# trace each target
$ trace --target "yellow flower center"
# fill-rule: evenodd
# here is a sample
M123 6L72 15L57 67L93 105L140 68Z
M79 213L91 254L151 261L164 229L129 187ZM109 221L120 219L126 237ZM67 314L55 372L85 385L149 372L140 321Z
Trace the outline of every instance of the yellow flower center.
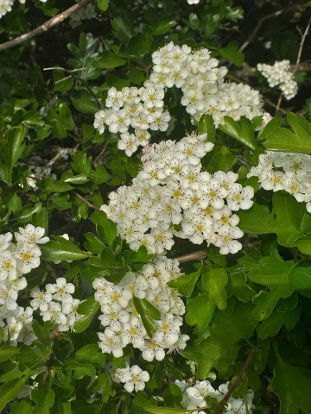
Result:
M29 263L32 257L31 253L29 252L24 252L22 255L22 261L25 262Z

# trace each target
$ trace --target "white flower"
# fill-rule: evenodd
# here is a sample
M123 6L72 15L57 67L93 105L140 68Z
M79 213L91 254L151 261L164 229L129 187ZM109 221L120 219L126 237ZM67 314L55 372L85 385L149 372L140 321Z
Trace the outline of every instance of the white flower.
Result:
M135 365L131 366L133 367L128 367L126 373L122 373L120 377L122 383L123 381L124 383L124 387L127 392L140 391L142 391L145 387L145 383L149 381L150 377L149 373L147 371L143 371L139 366Z
M40 264L41 249L37 245L18 242L16 246L15 256L17 261L17 267L19 271L23 274L29 273L32 270L30 269L37 268Z
M16 279L17 276L16 261L12 253L8 250L1 252L0 261L0 280L11 279Z
M8 249L12 240L12 234L8 232L9 233L1 234L0 235L0 252L2 252Z
M257 64L257 68L267 80L270 87L280 86L279 87L287 100L289 100L296 96L298 90L298 86L294 78L294 74L295 73L291 72L290 61L288 60L281 61L276 61L273 65L263 64Z
M49 238L45 236L44 238L45 229L41 227L36 227L31 224L27 224L25 228L20 227L18 232L15 233L15 237L17 241L18 242L27 244L31 245L32 244L44 244L48 242Z
M48 305L52 300L52 294L50 293L41 291L39 288L35 288L30 292L30 296L34 299L29 302L31 306L34 310L39 309L43 312L47 310L48 309Z
M47 310L42 312L42 315L43 321L51 321L58 325L65 325L67 321L67 317L63 314L61 305L58 303L54 302L50 302L48 305L48 309Z
M152 339L150 340L145 341L144 347L142 349L142 355L143 359L149 362L151 362L155 359L158 361L162 361L165 357L165 352L162 346L155 341L155 340Z
M118 358L122 356L123 354L123 348L121 339L120 335L117 335L116 332L111 329L112 328L107 327L104 332L105 333L99 332L98 331L98 336L100 340L99 345L103 353L112 353L114 357Z
M55 283L56 284L47 284L46 287L47 293L49 293L53 295L53 300L56 300L66 302L72 302L72 296L70 296L74 293L75 289L74 285L71 283L67 283L66 279L64 278L58 278Z

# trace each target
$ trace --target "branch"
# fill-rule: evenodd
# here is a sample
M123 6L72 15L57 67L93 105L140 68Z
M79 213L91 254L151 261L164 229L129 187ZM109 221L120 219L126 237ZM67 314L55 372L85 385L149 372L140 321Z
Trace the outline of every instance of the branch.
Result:
M85 198L83 196L76 192L74 192L74 194L92 209L97 210L98 210L100 209L91 203Z
M308 23L304 32L302 35L300 44L299 48L296 62L295 67L293 71L293 74L298 70L301 59L302 52L305 41L308 34L311 22L311 18L310 16Z
M72 6L44 23L31 31L9 41L0 44L0 52L7 49L14 47L22 43L35 37L36 36L46 32L54 26L62 22L72 14L92 1L93 0L81 0L81 2Z
M95 167L96 169L97 163L102 156L105 152L108 145L108 141L106 141L102 149L99 154L95 159L93 162L94 167Z
M227 402L233 393L234 391L242 381L243 379L242 377L244 372L246 372L253 360L255 355L255 351L252 351L251 353L244 364L237 378L233 383L228 391L220 402L218 406L218 414L223 414L224 412L225 406Z
M194 260L199 260L203 259L206 255L206 250L202 250L198 251L183 255L175 258L176 259L180 262L186 262Z
M263 23L273 18L275 18L279 16L284 13L289 12L296 9L303 8L301 9L306 8L311 6L310 2L308 2L304 4L297 4L284 9L278 10L265 16L260 19L252 32L248 38L242 45L239 50L241 52L247 48L250 43L254 40Z

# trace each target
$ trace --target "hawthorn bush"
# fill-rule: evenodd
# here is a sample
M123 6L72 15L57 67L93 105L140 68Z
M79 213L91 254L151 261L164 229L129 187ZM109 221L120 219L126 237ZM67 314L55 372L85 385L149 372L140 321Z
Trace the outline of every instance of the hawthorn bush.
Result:
M311 414L311 306L311 126L309 14L311 2L285 1L168 0L162 1L83 0L79 2L54 0L0 0L0 339L0 412L4 414L133 414L223 414Z

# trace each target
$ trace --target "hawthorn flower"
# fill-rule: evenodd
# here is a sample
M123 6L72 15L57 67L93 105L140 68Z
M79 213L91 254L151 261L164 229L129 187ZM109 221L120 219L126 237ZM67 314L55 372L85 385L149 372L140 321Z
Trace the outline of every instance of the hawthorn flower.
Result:
M144 345L141 350L142 350L142 358L147 361L151 362L155 359L158 361L162 361L165 357L165 351L162 346L153 339L145 341Z
M1 280L10 279L16 279L17 277L16 260L13 254L8 250L1 252L0 263L0 282Z
M139 366L133 364L133 366L117 370L116 375L120 382L124 383L124 387L127 392L142 391L145 387L145 383L149 381L150 377L149 373L147 371L143 371Z
M306 208L308 212L310 210L311 192L311 184L310 180L311 170L311 156L306 154L288 153L280 152L276 153L269 151L259 156L259 162L256 167L252 167L247 177L257 176L262 187L266 190L271 190L276 191L283 190L293 195L298 202L306 202Z
M8 249L12 240L12 233L8 232L9 233L1 234L0 235L0 252L2 252Z
M17 262L17 269L23 274L29 273L33 268L37 268L40 264L40 260L41 252L40 248L37 245L20 242L18 242L16 246L15 255Z
M263 114L261 98L258 92L245 85L223 81L228 70L223 66L219 66L219 61L211 56L209 50L203 48L199 50L193 50L187 45L178 46L171 42L152 54L152 60L153 64L149 79L145 81L141 88L131 87L126 87L119 91L113 87L108 90L108 94L105 104L106 109L98 111L95 115L94 126L102 135L107 124L110 132L124 134L118 144L119 148L125 150L127 156L131 156L136 150L139 145L144 146L148 145L149 130L158 131L167 131L171 117L165 107L164 101L166 90L174 86L182 90L181 103L194 120L198 121L202 114L208 113L212 116L216 126L223 122L224 116L230 116L236 120L243 116L253 118ZM289 94L293 85L288 82L287 87ZM192 4L198 4L199 0L187 0ZM136 133L133 129L147 132ZM136 140L132 138L133 132Z
M15 237L18 243L24 243L29 245L34 244L44 244L48 242L49 238L46 236L44 236L45 232L45 229L41 227L36 227L31 224L27 224L25 228L20 227L19 232L15 232Z
M98 344L101 349L103 353L112 353L114 357L118 358L122 356L123 354L123 349L121 336L116 333L115 331L108 327L107 327L104 332L98 332L99 342Z
M267 80L270 87L279 86L284 95L284 97L288 100L292 99L297 94L298 90L298 86L294 78L294 74L291 70L289 60L284 60L280 61L277 61L272 65L257 63L257 69Z
M55 302L49 302L47 310L43 311L42 313L42 317L43 321L52 321L57 324L59 325L67 323L66 322L66 318L64 314L62 313L62 309L60 304Z
M74 285L71 283L67 283L66 279L64 278L58 278L55 283L56 284L48 284L46 285L46 289L47 293L52 294L53 301L54 300L56 300L70 303L72 300L72 296L70 296L74 293L75 289Z
M34 288L30 293L30 295L33 299L30 302L31 307L35 310L39 309L43 312L47 310L49 304L52 300L52 294L47 292L42 291L38 288Z

